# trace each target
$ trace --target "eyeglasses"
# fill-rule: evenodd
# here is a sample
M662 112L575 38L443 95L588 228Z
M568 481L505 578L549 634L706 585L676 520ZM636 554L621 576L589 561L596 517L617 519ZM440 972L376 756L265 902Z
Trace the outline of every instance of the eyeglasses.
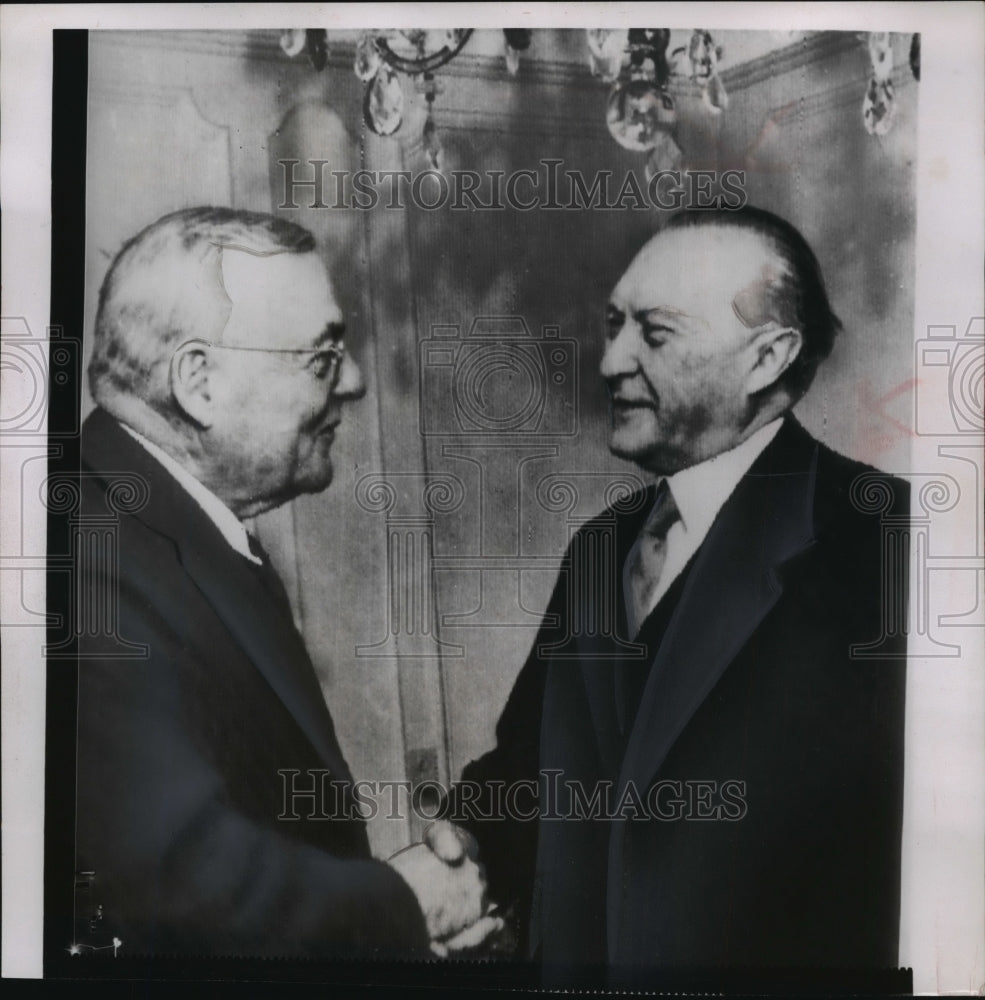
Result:
M307 356L311 358L307 366L315 377L334 386L338 379L342 363L346 353L344 344L338 341L319 348L307 349L254 347L241 345L219 344L202 340L190 340L181 345L199 343L215 349L257 353L265 353L289 356Z

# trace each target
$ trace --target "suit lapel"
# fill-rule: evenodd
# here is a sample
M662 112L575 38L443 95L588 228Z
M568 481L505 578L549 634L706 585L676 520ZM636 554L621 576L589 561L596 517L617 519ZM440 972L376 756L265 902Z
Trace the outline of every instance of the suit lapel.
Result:
M806 549L813 542L813 500L816 471L816 443L790 418L771 444L763 451L724 506L703 543L653 663L621 770L620 789L632 780L642 793L661 765L675 741L740 649L780 597L782 586L778 570L782 564Z
M272 603L270 595L247 565L230 568L205 550L179 543L183 565L230 632L270 685L336 778L352 780L341 754L322 692L302 640L292 622Z
M780 566L811 546L814 536L814 500L818 444L790 417L775 438L754 463L722 509L695 558L694 565L652 665L620 773L616 802L620 801L630 782L642 797L672 748L672 746L750 636L777 602L782 592ZM623 821L613 822L609 838L607 920L609 960L617 961L618 953L624 839Z
M149 499L145 507L133 515L153 530L174 540L183 567L252 663L260 671L332 773L342 780L352 779L337 743L332 721L304 644L292 621L282 613L243 556L232 549L208 516L166 470L107 413L96 409L83 426L83 461L94 473L110 476L117 470L135 472L147 482Z
M582 662L582 673L599 753L607 772L612 775L618 774L622 741L617 718L614 691L614 665L612 661L593 660Z

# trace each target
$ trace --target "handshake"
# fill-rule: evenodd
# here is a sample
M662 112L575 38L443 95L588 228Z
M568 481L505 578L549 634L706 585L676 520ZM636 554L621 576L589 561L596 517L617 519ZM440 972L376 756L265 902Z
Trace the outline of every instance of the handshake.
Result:
M425 830L423 842L411 845L390 858L388 862L411 887L424 914L433 952L441 958L480 947L504 929L504 920L487 904L484 868L477 862L478 847L473 837L466 831L445 820L438 820Z

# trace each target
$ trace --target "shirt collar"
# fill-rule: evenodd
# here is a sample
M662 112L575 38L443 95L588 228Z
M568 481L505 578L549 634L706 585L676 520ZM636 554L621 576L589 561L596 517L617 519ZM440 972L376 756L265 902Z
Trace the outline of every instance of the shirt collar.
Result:
M234 550L256 564L262 564L260 560L251 552L248 533L245 527L233 512L212 492L163 449L121 421L122 428L162 465L198 504Z
M691 467L682 470L667 478L670 490L679 511L683 528L689 535L693 533L701 537L706 533L723 505L755 460L777 434L783 422L782 416L764 426L734 448Z

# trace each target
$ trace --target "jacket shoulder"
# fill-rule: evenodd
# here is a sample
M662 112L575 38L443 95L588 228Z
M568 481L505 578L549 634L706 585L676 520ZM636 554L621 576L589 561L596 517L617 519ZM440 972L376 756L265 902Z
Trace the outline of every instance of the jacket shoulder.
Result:
M878 515L902 518L909 516L910 484L898 474L888 472L842 454L821 442L817 442L815 501L817 520L822 523L837 517L866 517Z

